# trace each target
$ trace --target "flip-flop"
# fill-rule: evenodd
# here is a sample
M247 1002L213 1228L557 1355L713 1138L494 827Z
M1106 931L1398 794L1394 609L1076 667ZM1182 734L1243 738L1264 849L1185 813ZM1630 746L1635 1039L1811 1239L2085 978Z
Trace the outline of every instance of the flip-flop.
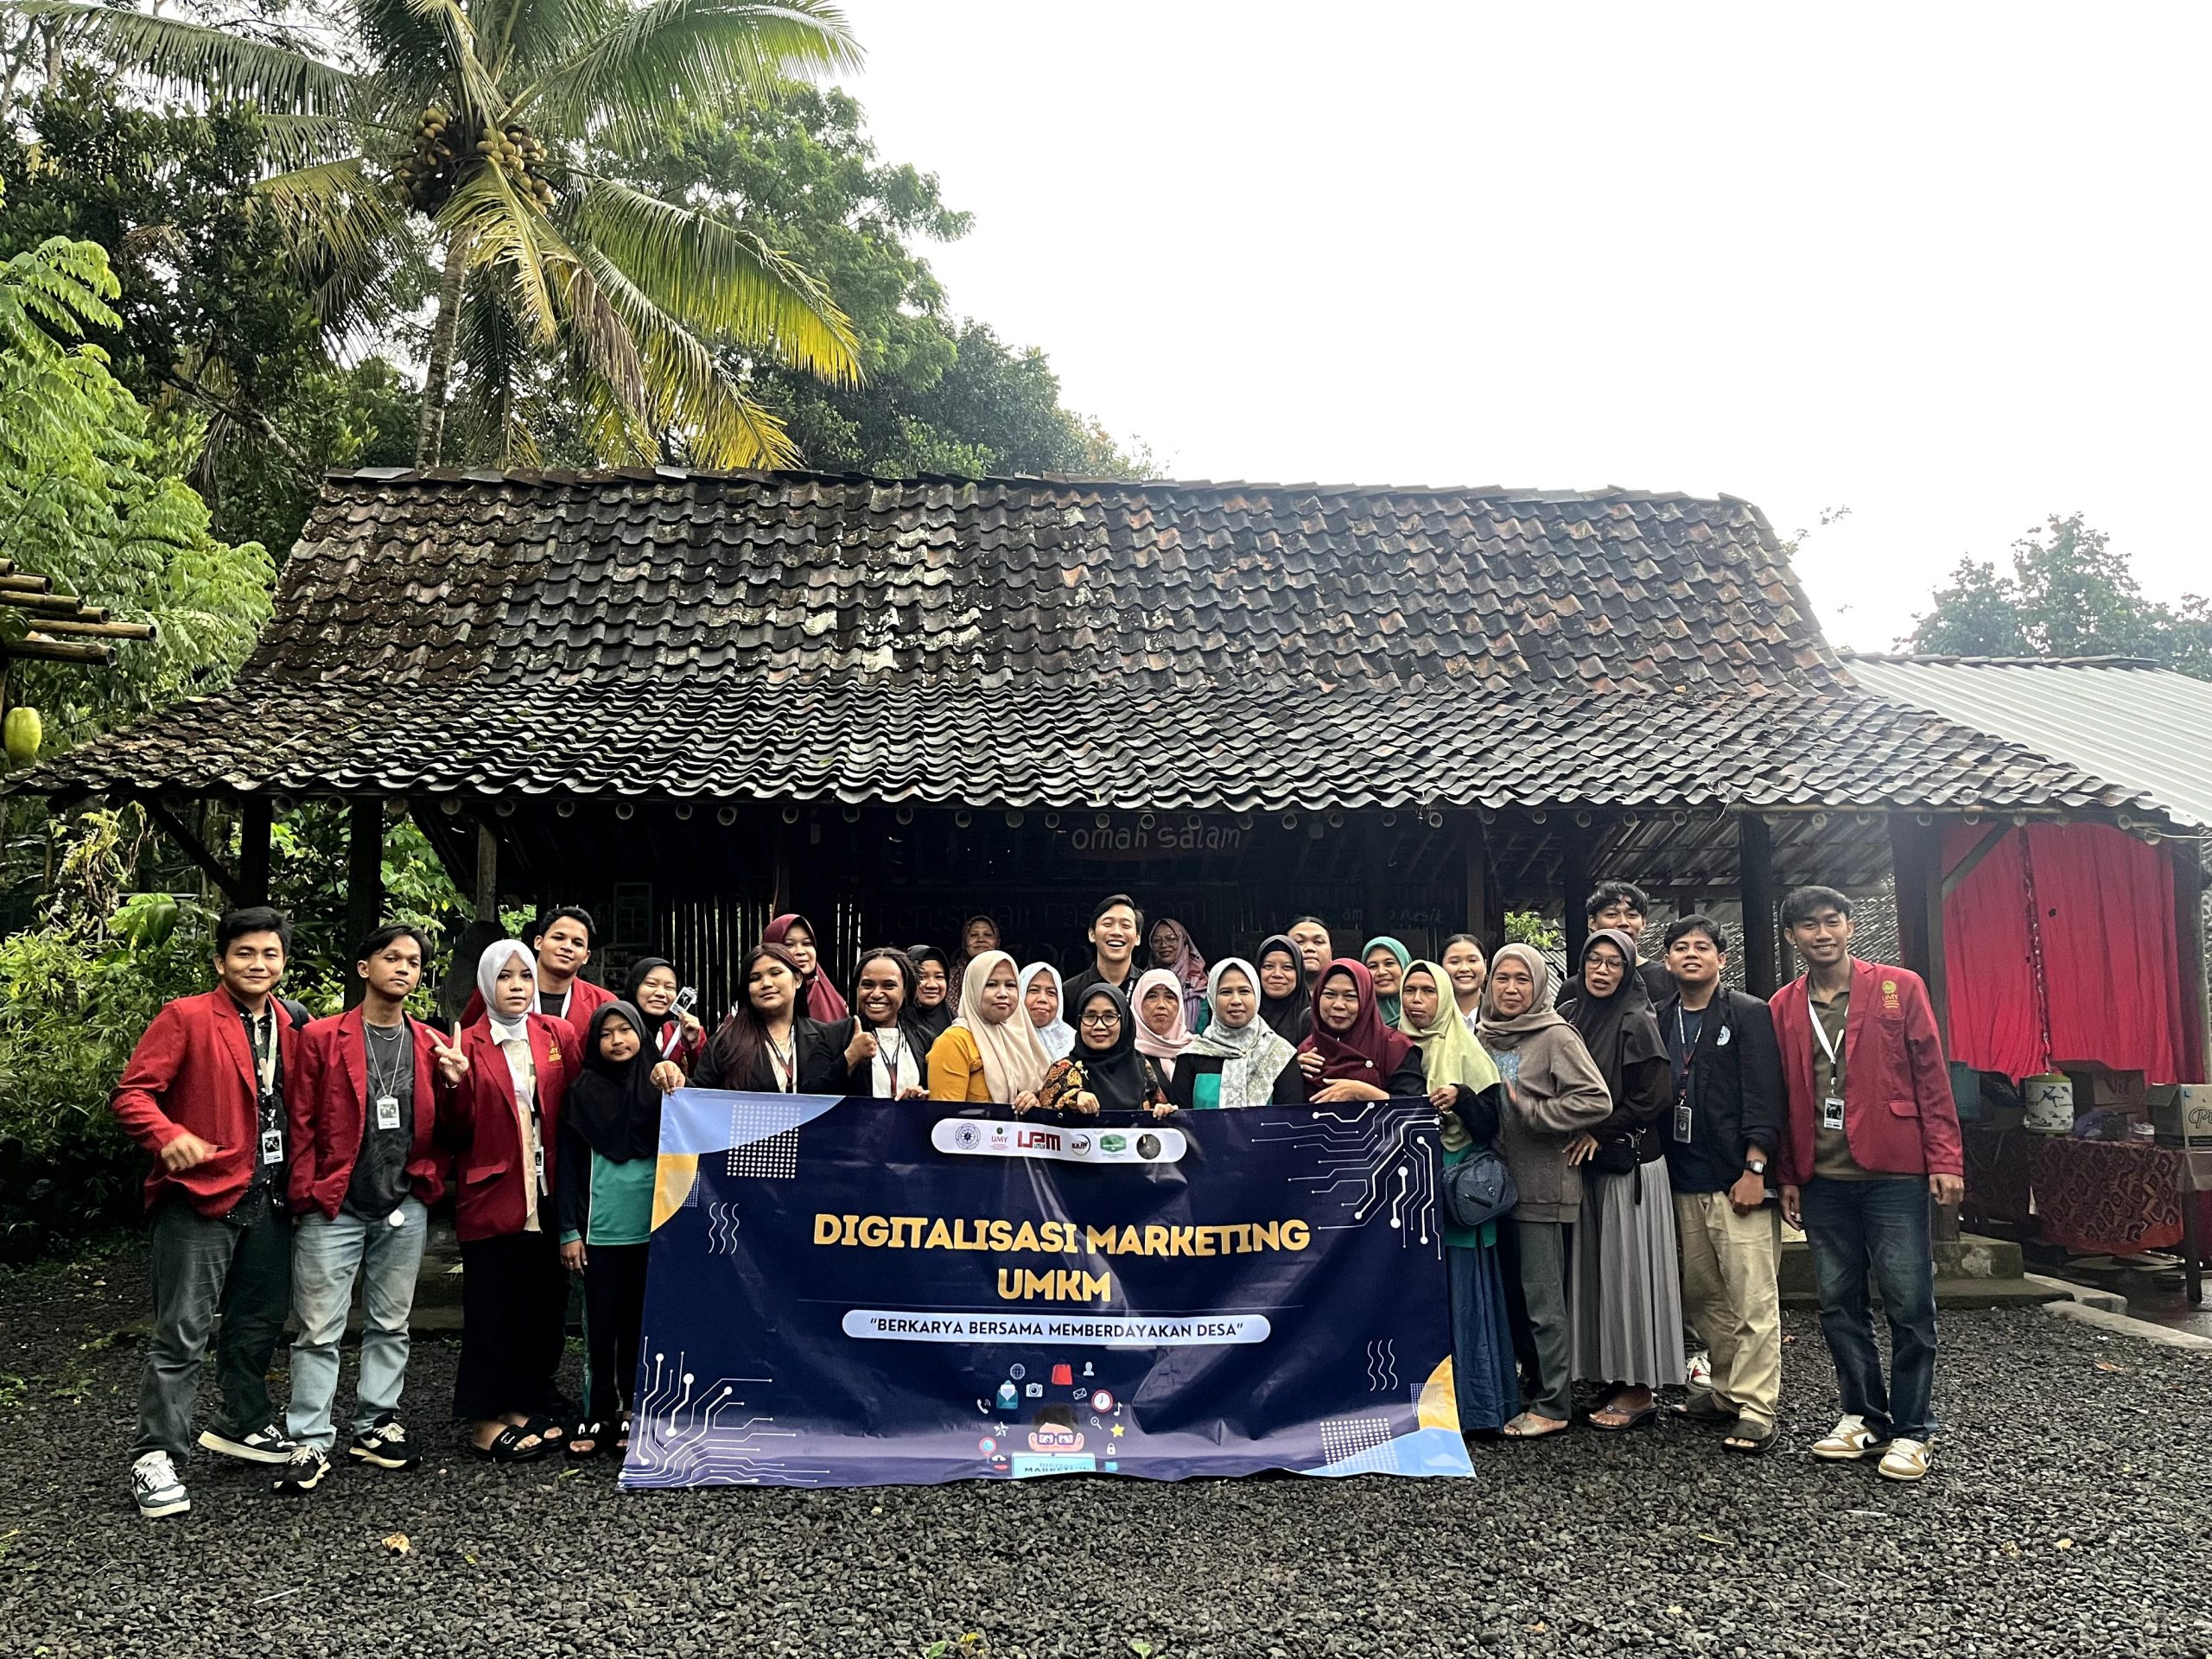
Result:
M479 1446L471 1437L464 1441L470 1454L476 1459L503 1464L528 1462L543 1456L552 1448L541 1439L535 1446L524 1446L521 1442L529 1436L527 1431L507 1425L488 1446Z
M1722 1442L1723 1450L1733 1454L1750 1457L1762 1456L1772 1451L1778 1443L1778 1428L1777 1425L1755 1423L1748 1420L1741 1420Z
M1739 1414L1721 1404L1711 1390L1700 1390L1673 1408L1675 1414L1694 1421L1731 1426L1738 1421Z
M588 1461L598 1456L601 1449L601 1442L603 1437L603 1425L595 1421L579 1424L565 1442L565 1457L571 1462Z
M1560 1421L1556 1427L1529 1428L1521 1426L1537 1421L1531 1413L1522 1412L1507 1423L1501 1432L1505 1438L1515 1440L1540 1440L1564 1433L1571 1427L1571 1421Z
M1652 1405L1626 1414L1626 1421L1610 1423L1600 1421L1597 1412L1589 1413L1586 1420L1592 1428L1605 1433L1622 1433L1651 1425L1656 1422L1660 1409L1656 1401ZM1609 1406L1599 1409L1605 1411L1616 1411L1616 1408Z

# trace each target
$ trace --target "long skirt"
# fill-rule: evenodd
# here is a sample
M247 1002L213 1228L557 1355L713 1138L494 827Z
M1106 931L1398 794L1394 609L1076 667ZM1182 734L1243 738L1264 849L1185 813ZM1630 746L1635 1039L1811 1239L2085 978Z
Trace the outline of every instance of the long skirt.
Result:
M1519 1390L1503 1279L1496 1247L1450 1247L1446 1250L1455 1386L1460 1430L1465 1433L1501 1428L1519 1410Z
M455 1414L467 1421L486 1421L512 1413L563 1414L556 1377L563 1351L568 1283L553 1232L518 1233L462 1243L463 1333L455 1382Z
M1586 1176L1573 1258L1573 1376L1581 1382L1656 1388L1681 1384L1686 1374L1674 1200L1664 1160L1643 1163L1633 1174Z

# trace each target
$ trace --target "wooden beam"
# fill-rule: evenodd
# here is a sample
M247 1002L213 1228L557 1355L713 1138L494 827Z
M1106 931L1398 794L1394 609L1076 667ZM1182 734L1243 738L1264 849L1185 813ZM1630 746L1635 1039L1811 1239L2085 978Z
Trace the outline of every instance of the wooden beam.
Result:
M6 653L12 658L103 666L112 663L111 648L95 642L52 639L35 632L5 645Z
M1947 899L2004 839L2008 832L2005 825L1989 825L1993 832L1986 836L1961 859L1960 862L1942 876L1942 893Z
M1942 929L1942 823L1922 825L1911 813L1891 813L1889 817L1900 950L1905 965L1925 981L1940 1032L1948 1046L1947 982Z
M149 642L156 638L156 626L151 623L84 620L75 618L42 617L33 625L41 633L91 636Z
M2175 1080L2201 1083L2208 1081L2208 993L2205 968L2204 888L2200 843L2193 838L2170 839L2164 843L2173 868L2177 955L2182 999L2183 1064L2185 1076ZM2190 1202L2190 1195L2183 1194L2184 1204Z
M271 801L265 793L257 792L245 796L241 802L238 884L233 895L238 906L268 903L272 817Z
M1781 983L1770 826L1755 811L1738 814L1738 897L1741 904L1745 980L1746 991L1763 999L1770 996Z
M1556 816L1561 838L1561 864L1560 884L1563 894L1563 926L1567 969L1570 976L1578 973L1581 954L1587 940L1589 929L1584 905L1591 888L1589 865L1595 826L1586 827L1575 823L1570 812Z
M383 906L382 866L384 824L382 799L375 798L353 800L348 808L348 833L346 906L347 932L340 954L343 967L345 1007L358 1007L365 995L365 983L350 965L354 945L379 925Z
M1486 829L1477 813L1463 814L1463 840L1465 890L1463 929L1482 941L1485 957L1491 952L1494 925L1502 927L1502 918L1491 915Z
M499 840L489 823L480 820L477 826L473 899L476 920L498 922Z
M148 817L165 831L187 855L223 890L234 907L245 902L239 896L242 890L237 873L225 865L193 830L155 798L142 796L137 801Z

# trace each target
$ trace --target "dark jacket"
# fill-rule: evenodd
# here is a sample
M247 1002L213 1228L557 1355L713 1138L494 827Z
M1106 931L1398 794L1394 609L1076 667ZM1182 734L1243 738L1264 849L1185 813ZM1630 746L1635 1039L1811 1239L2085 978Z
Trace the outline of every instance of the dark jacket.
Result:
M1739 1172L1751 1146L1761 1147L1768 1159L1767 1184L1771 1187L1782 1179L1778 1156L1786 1115L1779 1049L1769 1007L1757 997L1721 987L1707 1006L1686 1081L1693 1115L1693 1141L1732 1170ZM1694 1179L1684 1185L1684 1150L1673 1140L1671 1114L1660 1125L1678 1190L1718 1190ZM1681 1002L1679 988L1655 1010L1663 1037L1675 1033Z
M854 1020L850 1018L826 1024L802 1016L793 1021L794 1064L797 1074L793 1093L842 1096L853 1091L843 1052L852 1038ZM749 1078L724 1076L711 1039L689 1078L689 1086L695 1088L767 1093L779 1092L772 1062L764 1049Z

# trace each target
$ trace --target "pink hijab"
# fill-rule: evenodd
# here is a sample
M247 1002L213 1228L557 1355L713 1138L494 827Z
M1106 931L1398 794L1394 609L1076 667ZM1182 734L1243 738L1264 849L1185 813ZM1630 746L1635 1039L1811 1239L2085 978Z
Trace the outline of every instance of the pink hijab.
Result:
M1182 996L1183 986L1174 969L1156 968L1147 971L1136 980L1131 1001L1137 1052L1157 1061L1162 1072L1172 1077L1174 1060L1188 1048L1192 1039ZM1155 1033L1145 1021L1142 1012L1143 1001L1150 988L1164 988L1176 993L1176 1022L1166 1035Z

